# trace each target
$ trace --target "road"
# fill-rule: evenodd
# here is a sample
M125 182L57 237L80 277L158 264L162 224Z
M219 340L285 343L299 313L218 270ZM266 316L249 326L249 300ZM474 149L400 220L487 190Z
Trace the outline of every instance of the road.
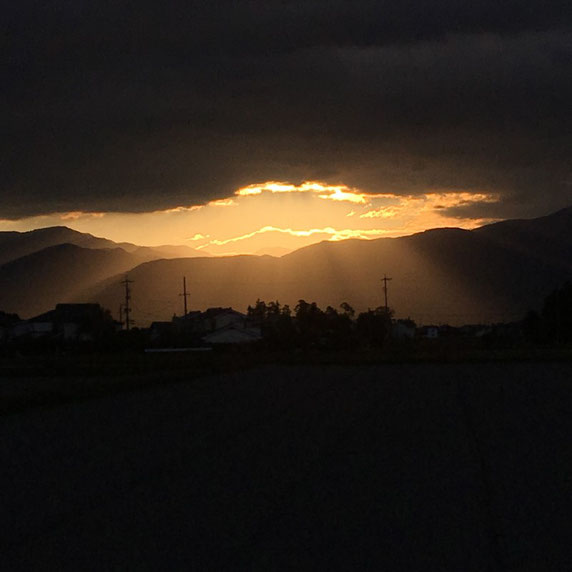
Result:
M31 408L0 417L1 571L82 570L405 570L466 572L492 570L572 570L572 363L494 363L486 364L417 364L368 366L265 366L243 372L218 375L172 384L165 373L164 385L57 406Z

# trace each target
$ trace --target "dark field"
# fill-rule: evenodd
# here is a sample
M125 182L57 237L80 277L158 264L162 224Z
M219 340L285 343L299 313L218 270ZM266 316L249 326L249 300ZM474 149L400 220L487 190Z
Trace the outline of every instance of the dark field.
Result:
M0 418L1 571L94 570L406 570L463 572L493 570L572 570L572 363L527 363L378 365L374 366L263 366L244 372L212 375L183 383L159 385L57 405L15 409Z

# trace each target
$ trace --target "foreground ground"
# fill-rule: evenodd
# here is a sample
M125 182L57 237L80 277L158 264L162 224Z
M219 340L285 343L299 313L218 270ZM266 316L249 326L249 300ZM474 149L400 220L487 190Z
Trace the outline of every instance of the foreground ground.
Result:
M166 374L162 384L65 403L7 409L0 419L1 570L418 570L423 571L572 570L571 525L572 503L572 363L495 363L354 366L263 366L240 373L217 374L173 385Z

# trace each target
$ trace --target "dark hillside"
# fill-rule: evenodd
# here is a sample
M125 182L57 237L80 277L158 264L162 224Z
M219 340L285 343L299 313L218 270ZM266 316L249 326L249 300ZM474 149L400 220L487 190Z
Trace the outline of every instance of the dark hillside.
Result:
M130 254L119 248L92 250L69 244L65 244L47 248L3 265L0 269L0 306L6 312L17 312L25 319L53 308L58 302L85 301L77 294L90 285L107 277L130 269L137 260Z
M0 232L0 265L5 263L52 246L63 244L72 244L83 248L100 249L121 248L127 252L135 254L140 262L154 259L206 255L186 246L175 246L143 247L129 243L119 243L103 238L96 237L87 233L82 233L62 226L60 227L52 227L39 229L27 232Z
M348 302L358 311L383 305L381 279L385 273L391 277L389 301L400 317L411 317L421 323L446 322L453 324L519 320L529 308L537 308L550 292L572 278L572 209L567 209L539 219L502 222L472 231L451 228L434 229L402 238L324 242L303 248L282 257L252 256L180 258L155 260L194 251L185 247L136 248L130 253L121 250L95 251L69 246L45 250L3 266L0 288L0 308L27 316L36 308L48 308L66 299L97 301L109 309L116 309L123 300L122 273L129 270L133 285L133 317L141 327L155 320L166 320L182 312L181 290L183 275L187 278L190 308L203 309L212 306L230 306L243 311L258 298L295 306L299 299L316 302L322 307ZM70 229L44 229L54 240L63 238ZM0 234L0 249L10 250L5 244L14 240L13 233Z

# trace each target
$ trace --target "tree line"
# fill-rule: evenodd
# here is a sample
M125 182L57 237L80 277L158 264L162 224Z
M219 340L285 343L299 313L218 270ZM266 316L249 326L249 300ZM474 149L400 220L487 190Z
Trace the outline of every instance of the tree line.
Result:
M317 347L337 349L354 347L358 345L376 347L381 347L390 334L392 312L380 307L360 313L356 318L354 309L345 301L336 309L329 305L324 311L314 302L299 300L293 311L288 305L281 305L278 301L266 302L258 299L253 306L248 306L247 317L252 324L261 328L263 340L269 347Z
M545 298L541 311L539 312L531 310L527 313L523 321L523 332L527 340L534 343L564 344L572 342L572 282L566 282L563 286L555 290Z

